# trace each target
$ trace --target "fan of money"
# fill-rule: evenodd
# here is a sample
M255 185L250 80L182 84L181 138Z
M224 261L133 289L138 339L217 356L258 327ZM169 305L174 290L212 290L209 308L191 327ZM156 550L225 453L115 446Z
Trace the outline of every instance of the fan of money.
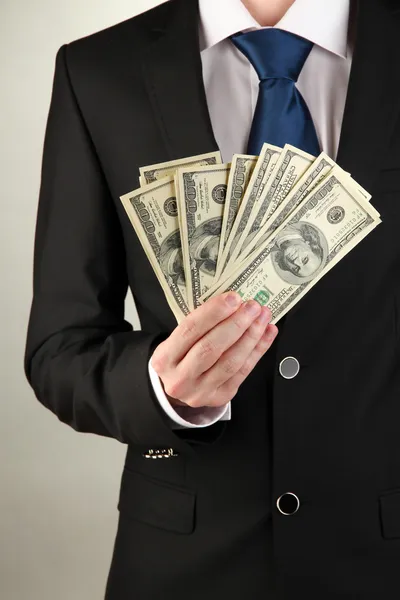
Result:
M265 143L259 156L234 154L231 164L223 164L219 151L142 167L139 179L141 187L121 197L124 207L178 322L198 306L213 296L231 290L238 292L243 300L253 299L272 310L272 324L277 322L335 265L381 222L379 214L370 203L370 195L331 159L324 152L316 158L290 145L281 148Z

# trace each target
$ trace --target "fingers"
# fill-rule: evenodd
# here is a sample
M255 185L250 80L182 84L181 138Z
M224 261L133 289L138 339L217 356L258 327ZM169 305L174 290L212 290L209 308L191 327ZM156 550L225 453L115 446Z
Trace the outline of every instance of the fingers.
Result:
M255 347L236 374L229 379L218 388L214 402L217 402L216 406L218 406L219 398L221 398L222 404L224 404L223 400L226 396L230 396L233 398L236 394L239 387L255 367L264 354L267 352L273 343L278 333L278 329L275 325L269 324L264 333Z
M226 381L232 378L242 367L260 341L265 332L272 314L268 309L263 308L259 316L250 326L234 345L227 350L213 367L203 374L201 382L211 389L220 387Z
M152 358L152 365L159 374L165 369L175 367L191 348L195 344L213 328L236 312L242 302L240 296L233 292L229 292L222 295L212 298L199 307L184 319L176 328L165 342L159 345L155 351Z
M252 300L245 303L231 316L212 329L195 344L187 354L178 366L178 371L185 379L190 380L198 377L210 369L230 347L234 345L243 335L250 326L259 316L262 310L260 305L256 302Z
M226 405L237 393L239 387L254 368L263 355L271 346L278 332L278 330L275 325L268 325L251 352L245 359L237 372L230 378L225 381L221 386L217 387L209 381L205 384L205 379L206 375L201 376L197 381L196 385L188 392L185 398L185 403L189 406L194 407L211 406L216 407Z

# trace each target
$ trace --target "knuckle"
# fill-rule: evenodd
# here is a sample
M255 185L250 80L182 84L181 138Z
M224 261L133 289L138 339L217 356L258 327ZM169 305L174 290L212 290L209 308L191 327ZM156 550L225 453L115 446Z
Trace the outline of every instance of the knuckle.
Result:
M216 395L216 391L211 391L203 385L193 392L190 396L185 402L189 407L194 408L212 407L216 406L215 399Z
M262 353L266 352L271 346L274 340L275 336L275 335L269 332L260 340L260 341L257 346L257 350Z
M240 374L245 378L250 374L253 368L253 365L250 361L246 361L242 366L240 370Z
M204 305L204 315L206 312L209 317L212 314L214 318L218 321L224 318L226 311L226 306L224 300L220 296L216 296L210 298ZM201 307L195 310L203 309Z
M197 395L195 396L194 396L185 401L186 405L192 408L199 408L203 406L204 406L204 401L202 397Z
M250 324L254 321L254 316L250 313L246 311L245 307L242 309L237 311L237 313L233 315L232 320L232 321L237 327L239 329L242 331L248 328Z
M232 323L237 329L241 331L245 330L248 325L247 319L246 318L242 311L239 311L237 315L235 314L232 318Z
M186 318L180 325L180 333L181 337L185 340L190 339L196 335L197 329L197 323L195 318L191 315L190 315L186 317Z
M269 337L265 339L262 339L257 346L257 350L262 353L266 352L270 347L272 343L272 339Z
M239 368L239 360L237 356L233 355L223 360L222 367L225 374L230 375L231 375L237 372Z
M174 398L179 399L181 399L183 392L184 387L184 383L182 379L175 378L175 379L164 382L164 389L167 395Z
M208 358L211 356L217 355L218 354L218 350L213 341L208 337L203 337L199 342L199 358L202 359Z
M167 359L167 355L164 351L163 345L162 344L156 348L151 359L151 364L154 369L157 373L160 373L164 371L166 367Z
M247 332L247 334L251 340L255 342L256 341L260 340L261 336L262 336L266 326L258 323L256 323L250 327Z
M216 300L214 310L216 310L219 318L222 318L229 314L231 309L230 308L226 301L226 298L223 296L218 296L214 299Z

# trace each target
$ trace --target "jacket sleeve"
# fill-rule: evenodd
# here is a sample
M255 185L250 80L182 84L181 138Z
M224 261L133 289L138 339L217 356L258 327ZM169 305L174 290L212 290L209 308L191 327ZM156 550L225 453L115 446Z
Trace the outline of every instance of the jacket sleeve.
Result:
M52 97L45 138L41 185L36 232L34 263L34 293L29 326L25 362L26 375L39 401L57 415L60 420L77 430L112 437L124 443L152 447L163 446L187 449L188 444L172 431L167 417L154 396L148 373L148 361L158 341L156 335L133 330L124 319L124 302L127 290L127 281L124 244L116 211L102 170L72 88L67 67L68 46L64 46L58 51Z

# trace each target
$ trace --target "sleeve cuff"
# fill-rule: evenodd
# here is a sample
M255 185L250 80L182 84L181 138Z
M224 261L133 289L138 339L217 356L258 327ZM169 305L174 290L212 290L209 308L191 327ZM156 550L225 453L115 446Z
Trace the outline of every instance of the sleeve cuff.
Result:
M198 428L210 426L221 420L231 420L231 403L229 402L226 406L220 407L208 407L194 408L185 406L179 407L173 407L169 401L163 389L160 379L151 364L151 358L148 364L148 370L151 383L158 402L171 421L171 425L173 429L193 428Z

